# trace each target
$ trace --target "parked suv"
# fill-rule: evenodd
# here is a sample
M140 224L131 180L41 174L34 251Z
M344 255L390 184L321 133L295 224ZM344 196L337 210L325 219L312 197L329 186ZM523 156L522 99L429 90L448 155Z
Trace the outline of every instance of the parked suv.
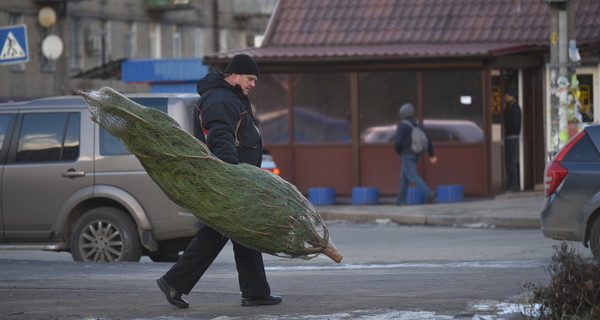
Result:
M594 256L600 259L600 125L586 127L570 140L554 157L551 162L547 164L545 171L545 187L546 197L541 210L541 225L543 233L546 237L562 240L581 241L585 246L589 246Z
M171 202L149 177L137 159L115 138L90 120L90 114L83 99L77 95L33 100L28 102L0 104L0 249L31 249L61 251L70 251L75 261L138 261L143 254L155 261L174 261L202 225L195 216ZM198 97L194 94L129 95L132 100L148 107L156 108L169 114L188 132L192 132L192 112Z

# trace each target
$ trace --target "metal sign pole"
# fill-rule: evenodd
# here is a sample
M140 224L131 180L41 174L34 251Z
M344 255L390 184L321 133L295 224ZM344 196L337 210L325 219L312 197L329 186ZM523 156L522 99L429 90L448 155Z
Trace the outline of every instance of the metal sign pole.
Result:
M569 129L569 121L574 122L573 125L577 126L576 122L572 119L576 119L578 114L577 103L574 102L575 98L572 92L578 84L574 75L574 68L578 63L578 57L569 56L569 42L572 41L575 50L572 4L569 0L545 0L549 5L551 9L550 57L550 63L547 64L550 70L550 107L548 111L550 114L549 132L550 134L547 149L549 157L556 153L570 138Z

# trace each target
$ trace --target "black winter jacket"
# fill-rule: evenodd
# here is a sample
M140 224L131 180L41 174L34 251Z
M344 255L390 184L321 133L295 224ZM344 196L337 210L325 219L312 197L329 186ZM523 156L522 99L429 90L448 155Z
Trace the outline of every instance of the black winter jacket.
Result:
M213 71L198 81L197 88L200 97L194 113L194 136L205 142L213 154L218 158L230 164L246 163L260 167L262 160L262 141L252 113L250 101L239 86L233 86L226 82L222 73Z
M507 105L504 111L504 124L505 122L504 133L505 137L510 137L515 138L519 136L521 131L521 110L516 100L513 100Z

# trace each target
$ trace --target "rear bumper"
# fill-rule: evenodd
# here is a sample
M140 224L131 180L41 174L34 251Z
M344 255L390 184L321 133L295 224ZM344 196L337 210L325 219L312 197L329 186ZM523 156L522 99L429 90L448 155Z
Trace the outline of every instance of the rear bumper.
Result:
M579 211L581 207L581 204L574 203L558 196L555 193L544 199L540 215L540 219L541 229L545 237L560 240L579 241L583 241L585 226L580 220L580 216Z

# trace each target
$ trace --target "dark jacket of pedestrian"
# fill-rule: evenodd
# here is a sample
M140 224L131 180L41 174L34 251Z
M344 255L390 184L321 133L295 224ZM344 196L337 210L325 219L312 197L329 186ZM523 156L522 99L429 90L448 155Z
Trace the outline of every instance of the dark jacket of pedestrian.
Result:
M194 112L194 135L199 139L205 141L212 153L218 158L230 164L246 163L257 166L261 166L262 156L262 142L252 112L248 94L255 86L260 72L253 58L244 54L237 54L230 62L223 73L211 72L199 81L197 88L201 96ZM188 308L190 304L182 298L182 294L189 294L193 288L213 262L229 239L205 224L192 239L175 265L162 277L157 280L158 285L170 304L179 308ZM271 305L281 303L282 297L271 296L270 286L267 281L261 252L232 241L240 290L242 294L241 306ZM237 196L235 194L223 196Z
M213 154L218 158L230 164L246 163L260 167L262 159L262 141L253 116L250 102L239 86L233 86L224 80L224 74L213 70L199 81L197 87L200 97L194 116L194 135L206 143Z
M516 99L512 98L514 99L508 103L504 112L504 134L506 138L518 138L520 134L521 130L521 110Z
M396 130L395 141L395 150L398 155L402 156L408 154L415 153L411 150L412 136L412 127L403 121L408 121L414 126L418 126L424 130L423 125L416 120L414 106L407 103L400 108L399 112L400 118L403 120L398 123ZM435 155L433 145L429 139L427 151L430 157L434 157Z

